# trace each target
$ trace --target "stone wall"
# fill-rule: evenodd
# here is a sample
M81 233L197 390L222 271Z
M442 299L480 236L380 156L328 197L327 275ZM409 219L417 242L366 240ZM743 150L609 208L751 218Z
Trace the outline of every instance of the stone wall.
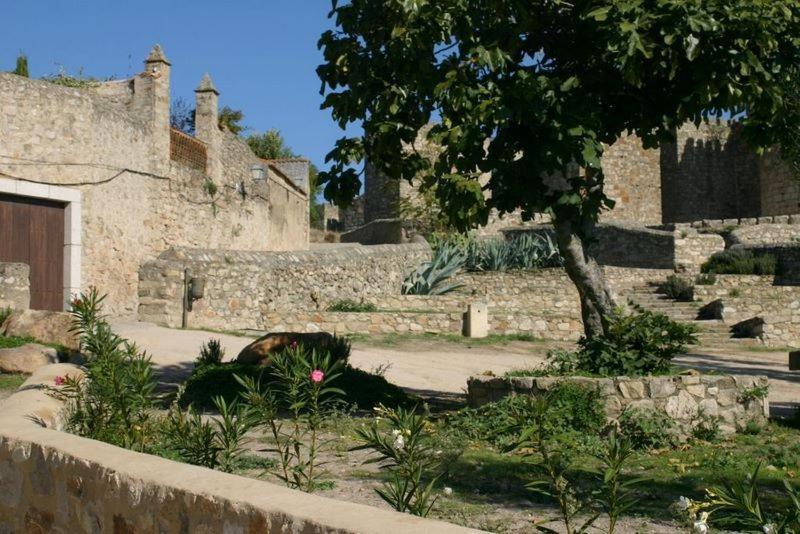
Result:
M30 297L29 269L28 265L20 263L8 263L0 262L0 311L9 308L16 310L25 310L29 308Z
M669 269L693 272L698 272L701 264L709 258L713 253L724 249L724 239L715 235L699 235L697 231L689 227L676 230L657 229L620 221L607 221L596 225L595 242L590 242L589 248L601 265L645 269ZM547 235L554 239L552 225L535 225L525 227L504 229L506 239L512 239L522 234Z
M606 148L602 158L602 167L605 177L604 188L606 195L615 201L614 209L601 215L603 221L613 220L626 221L642 224L658 224L662 222L661 193L661 177L659 151L654 149L644 149L640 139L633 135L623 135L617 142Z
M194 303L188 322L193 327L265 331L292 330L307 332L326 330L347 333L427 332L438 333L460 333L463 313L470 303L480 301L489 304L490 332L501 334L528 334L548 339L575 340L581 336L580 307L577 291L562 269L546 269L532 272L464 273L456 276L453 281L464 285L456 291L442 296L413 296L400 294L400 287L407 273L429 257L430 250L426 245L341 246L310 252L286 253L227 252L179 249L168 251L142 267L139 280L140 320L175 326L181 323L184 269L189 269L192 276L206 279L205 296ZM634 286L664 279L671 270L626 269L607 267L605 271L609 285L622 304L623 293ZM329 305L344 299L373 303L380 311L372 313L327 312Z
M408 241L407 234L405 229L406 223L403 219L376 219L360 227L342 233L339 240L344 243L359 243L365 245L388 244L400 244Z
M715 285L694 285L694 298L703 305L719 299L723 302L723 319L726 324L731 325L757 317L764 320L762 339L765 345L777 347L796 346L800 343L800 287L789 285L775 285L775 278L771 276L741 275L716 275Z
M333 301L342 299L361 300L367 297L388 294L399 294L402 281L409 272L431 256L428 245L408 245L346 246L314 251L277 253L262 252L174 249L161 254L158 259L144 264L139 272L139 319L172 326L180 325L184 269L190 269L192 275L206 279L205 297L194 303L194 309L190 316L190 324L197 327L263 330L266 326L267 313L276 312L325 310Z
M217 130L203 139L208 147L208 169L205 173L170 160L169 108L170 64L156 57L148 60L146 71L131 79L84 89L66 87L0 72L0 175L12 184L11 194L46 197L50 183L79 191L81 200L70 205L81 213L82 233L77 242L81 248L82 288L94 285L107 294L106 313L122 316L134 316L138 306L137 274L141 263L172 246L249 250L284 250L307 249L309 240L308 195L276 166L266 163L265 181L253 182L250 167L260 161L243 141L230 133ZM198 94L198 104L214 103L216 92L213 86ZM207 110L202 120L215 117L216 108ZM207 181L213 183L217 192L209 195Z
M800 185L796 173L781 158L780 151L773 149L764 154L759 163L759 171L761 178L761 216L795 214L800 212Z
M761 214L758 157L741 136L738 128L731 129L726 122L695 125L687 124L677 130L675 143L667 143L661 148L662 208L664 222L678 222L735 217L756 217Z
M749 376L745 375L721 376L714 375L702 376L688 374L676 376L630 378L540 377L512 377L474 376L469 379L467 395L469 405L475 408L511 395L536 395L551 389L555 384L564 381L598 388L602 396L606 415L609 420L617 420L625 410L655 410L666 414L675 424L680 437L686 438L694 427L705 419L720 418L720 430L727 435L744 429L749 421L765 424L769 411L769 404L766 398L750 399L742 396L755 387L768 387L768 379L763 376Z
M16 533L85 532L112 532L121 534L155 532L167 534L192 533L252 533L283 532L359 534L411 533L455 534L479 532L450 524L368 506L316 496L255 479L238 476L135 452L60 431L61 404L48 395L44 387L52 385L56 376L79 374L78 367L60 364L43 367L31 376L19 391L0 404L0 532Z
M800 218L793 217L791 220L795 224L778 224L774 223L752 224L748 224L740 226L730 231L727 240L731 245L739 244L746 245L761 245L784 244L794 243L800 245L800 224ZM790 219L786 217L787 221Z

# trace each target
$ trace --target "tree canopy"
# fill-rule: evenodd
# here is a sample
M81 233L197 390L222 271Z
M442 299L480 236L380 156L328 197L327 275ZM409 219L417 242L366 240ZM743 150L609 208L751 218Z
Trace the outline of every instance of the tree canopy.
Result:
M357 165L367 158L390 176L402 179L420 178L423 188L433 186L445 213L463 228L485 222L491 207L505 213L520 208L525 216L545 211L563 219L592 220L612 204L603 192L602 149L628 131L637 134L649 148L673 137L675 128L690 120L697 123L710 116L736 117L756 150L796 135L798 114L786 115L800 57L800 4L794 0L390 0L333 0L331 15L336 28L323 34L319 42L326 62L317 69L326 95L324 103L340 126L362 121L363 135L340 139L328 157L332 169L320 174L327 198L345 203L360 190ZM433 121L426 137L443 148L433 162L408 149L420 131ZM548 177L565 173L567 187L554 187ZM490 171L487 199L477 177Z

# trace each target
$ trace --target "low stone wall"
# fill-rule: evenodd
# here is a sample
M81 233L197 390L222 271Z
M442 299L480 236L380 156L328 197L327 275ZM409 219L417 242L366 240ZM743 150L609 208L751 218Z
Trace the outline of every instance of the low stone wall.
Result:
M800 244L800 216L793 216L791 221L795 224L784 224L768 223L743 225L731 231L728 237L730 244L755 245L766 245L790 243Z
M479 531L359 504L316 496L258 480L241 477L131 451L59 431L60 403L46 394L42 387L53 383L56 376L80 372L74 366L59 364L43 367L29 378L17 393L0 404L0 532L16 533L85 532L143 533L251 533L278 532L356 534L412 533L465 534Z
M288 331L293 332L314 332L325 331L340 335L353 334L423 333L442 334L461 334L463 330L464 312L291 312L269 313L264 316L263 330L274 332ZM561 316L550 313L513 312L495 311L489 308L489 333L505 335L529 335L539 338L560 341L577 341L583 332L579 316Z
M184 269L189 269L191 276L205 279L205 296L193 304L193 310L189 315L189 324L194 327L232 329L265 329L270 322L267 317L270 313L324 310L336 300L347 299L358 301L387 294L399 294L403 280L408 273L430 257L430 247L420 244L405 245L347 246L311 251L277 253L237 251L233 252L192 249L171 249L141 267L139 275L139 320L176 327L181 325Z
M732 325L758 316L764 320L762 339L766 345L779 347L800 345L800 286L775 285L775 276L740 275L716 275L715 285L694 285L694 298L703 305L719 299L724 303L723 319L726 324Z
M763 376L678 375L671 376L631 378L626 377L606 378L564 377L513 377L473 376L468 381L467 399L470 406L479 407L511 395L534 395L547 391L559 382L566 381L598 388L601 393L607 418L616 421L624 411L630 409L655 410L664 413L675 422L681 436L686 437L697 424L705 419L719 418L720 430L729 435L745 427L748 421L765 422L769 412L769 404L767 398L752 398L747 392L753 392L755 387L768 387L768 379Z
M22 263L8 263L0 262L0 310L8 308L15 310L25 310L29 308L30 304L30 293L29 266Z

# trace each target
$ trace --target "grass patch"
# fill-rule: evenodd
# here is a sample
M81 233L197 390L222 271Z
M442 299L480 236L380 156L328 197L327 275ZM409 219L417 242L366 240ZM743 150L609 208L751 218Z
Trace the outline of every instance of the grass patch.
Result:
M0 376L0 391L4 390L8 391L8 390L12 391L15 390L22 385L22 384L29 376L24 374L18 373L2 373Z
M185 384L185 390L180 403L184 407L190 404L201 410L214 410L213 397L220 396L229 402L237 398L242 389L239 383L235 380L234 375L247 376L269 380L264 367L231 362L217 365L208 365L195 369ZM354 405L363 410L368 410L380 403L390 407L399 406L409 406L417 403L417 400L406 393L400 388L388 382L385 378L348 366L333 385L345 391L344 400L348 405Z
M541 343L547 341L539 337L529 334L514 334L508 335L492 334L484 338L470 338L454 333L429 333L393 333L377 335L365 334L353 334L348 336L352 341L367 343L372 345L395 346L406 343L425 342L435 342L450 343L469 346L504 345L514 342L522 342Z
M0 336L0 349L12 348L16 348L30 343L38 343L35 339L31 337L14 337Z

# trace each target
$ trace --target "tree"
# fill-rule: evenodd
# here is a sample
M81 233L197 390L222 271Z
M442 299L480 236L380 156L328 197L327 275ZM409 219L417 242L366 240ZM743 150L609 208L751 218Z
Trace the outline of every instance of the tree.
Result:
M284 139L278 130L272 129L260 134L256 133L249 135L246 139L249 146L258 157L265 159L281 159L297 157L295 153L287 146Z
M244 116L242 111L233 109L228 106L225 106L219 110L218 118L218 122L221 129L229 131L237 136L247 128L240 122L243 120Z
M21 52L16 60L16 65L14 71L11 73L21 76L25 77L29 77L28 60L27 56Z
M170 112L170 126L190 136L194 136L195 132L195 109L184 99L180 97L172 101Z
M579 291L586 337L602 335L617 312L596 260L586 249L600 212L614 206L603 190L602 151L628 131L637 134L648 149L673 138L675 129L686 122L727 114L740 120L744 133L755 149L766 148L797 130L797 121L779 121L800 57L798 50L800 4L794 0L351 0L333 0L330 16L336 25L319 39L325 62L316 71L323 82L324 105L342 128L361 121L364 135L341 138L327 157L332 167L319 176L327 198L345 205L360 189L359 168L366 158L392 178L410 180L417 176L425 190L433 188L445 214L462 229L485 223L492 207L504 214L520 208L524 217L550 213L567 272ZM420 131L433 121L425 139L442 147L433 161L418 155L412 145ZM482 172L492 175L483 188L478 180Z

